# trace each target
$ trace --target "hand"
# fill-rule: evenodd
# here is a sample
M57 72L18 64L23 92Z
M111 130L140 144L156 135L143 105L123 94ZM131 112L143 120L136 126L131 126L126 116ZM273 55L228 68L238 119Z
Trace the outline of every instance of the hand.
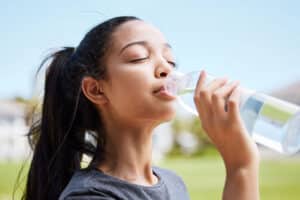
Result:
M241 118L239 110L239 103L240 93L238 88L239 84L237 81L232 82L227 84L227 79L223 78L215 79L209 85L205 85L206 73L202 71L198 81L194 96L194 101L204 130L205 130L209 137L220 153L225 163L226 169L230 171L231 170L239 169L243 167L257 166L259 158L257 148L254 142L251 138Z

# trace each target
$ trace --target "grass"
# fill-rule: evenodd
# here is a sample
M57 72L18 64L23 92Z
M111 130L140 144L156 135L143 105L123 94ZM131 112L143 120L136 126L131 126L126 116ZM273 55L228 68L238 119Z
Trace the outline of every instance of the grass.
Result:
M225 173L222 161L219 157L211 156L203 156L205 157L189 158L184 158L180 157L170 158L159 164L161 166L177 172L183 179L187 185L190 196L192 200L204 199L211 200L217 200L221 199L225 175ZM271 161L261 161L260 180L260 192L262 200L281 200L285 199L292 200L298 200L300 196L300 160L275 160ZM11 195L15 180L17 176L20 165L19 163L2 163L0 166L0 200L8 199L12 199ZM20 199L20 194L19 192L15 199Z
M0 200L8 200L12 199L12 196L17 177L22 166L22 164L20 163L9 162L5 163L0 163ZM20 199L22 194L21 191L23 188L25 180L24 178L24 174L20 177L23 177L23 180L21 185L17 191L14 199ZM27 167L26 169L23 170L27 170Z
M189 191L190 196L192 200L203 199L213 200L221 199L225 175L224 167L221 158L206 157L204 158L182 159L184 158L171 159L164 161L160 166L174 170L182 177L186 184ZM286 199L291 200L298 200L300 195L300 160L274 160L272 161L262 161L260 166L260 195L262 200L282 200Z

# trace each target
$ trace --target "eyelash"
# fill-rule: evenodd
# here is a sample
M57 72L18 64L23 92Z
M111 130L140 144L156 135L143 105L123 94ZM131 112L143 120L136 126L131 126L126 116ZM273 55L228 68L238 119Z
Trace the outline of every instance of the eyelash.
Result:
M168 61L169 65L170 64L175 68L179 67L176 65L178 64L172 61Z
M146 58L141 58L132 60L129 62L136 63L140 62L146 59L148 59L148 57L144 57ZM175 68L177 68L177 64L175 62L171 61L166 61Z
M129 62L136 63L137 63L144 60L148 58L149 57L143 57L145 58L140 58L132 60Z

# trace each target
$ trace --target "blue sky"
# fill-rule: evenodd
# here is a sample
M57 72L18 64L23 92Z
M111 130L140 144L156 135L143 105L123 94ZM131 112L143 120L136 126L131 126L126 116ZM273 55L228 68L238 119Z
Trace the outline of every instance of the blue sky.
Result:
M214 75L225 76L239 80L244 86L265 92L269 92L300 79L300 1L268 1L253 0L249 1L195 1L168 1L157 0L147 1L117 1L111 0L107 1L93 0L77 1L65 0L39 1L35 0L29 1L5 1L1 0L0 5L1 16L0 20L1 26L0 36L1 40L0 58L0 98L12 98L16 96L31 97L34 73L42 59L51 49L63 46L76 46L87 31L95 25L111 17L122 15L135 15L157 26L164 34L173 48L179 64L179 70L185 72L204 69Z

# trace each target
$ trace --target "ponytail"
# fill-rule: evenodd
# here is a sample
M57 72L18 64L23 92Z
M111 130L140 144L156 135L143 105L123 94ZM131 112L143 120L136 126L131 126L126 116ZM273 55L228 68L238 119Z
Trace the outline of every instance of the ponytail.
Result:
M41 66L51 59L51 63L47 69L46 73L45 88L41 119L32 126L28 134L30 143L34 151L32 160L28 175L27 186L23 199L28 200L48 200L58 199L59 195L69 181L74 171L80 168L80 162L83 151L79 151L84 147L84 131L82 122L79 117L75 117L78 115L78 108L80 96L80 84L72 90L73 82L80 82L80 80L69 80L75 77L69 77L67 72L70 59L75 49L71 47L66 47L46 58ZM75 126L75 120L77 123Z

